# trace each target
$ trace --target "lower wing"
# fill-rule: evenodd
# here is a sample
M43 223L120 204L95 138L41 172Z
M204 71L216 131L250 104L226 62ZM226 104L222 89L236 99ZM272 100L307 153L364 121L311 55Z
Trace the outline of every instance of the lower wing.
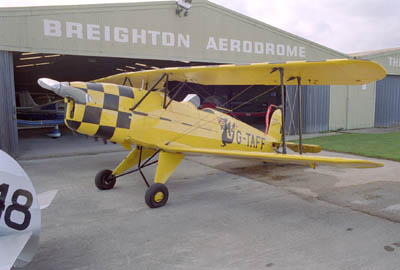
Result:
M163 145L160 149L167 152L173 152L196 155L209 155L227 157L231 158L259 160L279 163L294 164L308 165L314 168L318 165L323 165L348 168L370 168L383 167L382 163L364 160L334 157L304 155L295 155L271 153L246 151L214 149L198 148L192 148L176 144L171 144L169 145Z

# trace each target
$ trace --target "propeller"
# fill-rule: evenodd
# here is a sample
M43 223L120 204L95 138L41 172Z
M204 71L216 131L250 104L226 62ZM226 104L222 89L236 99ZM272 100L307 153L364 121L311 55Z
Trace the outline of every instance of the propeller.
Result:
M76 102L82 104L86 104L92 100L91 96L82 90L77 88L71 87L68 82L58 82L58 81L47 78L42 78L38 79L38 84L43 88L49 90L62 97L66 98L71 98Z

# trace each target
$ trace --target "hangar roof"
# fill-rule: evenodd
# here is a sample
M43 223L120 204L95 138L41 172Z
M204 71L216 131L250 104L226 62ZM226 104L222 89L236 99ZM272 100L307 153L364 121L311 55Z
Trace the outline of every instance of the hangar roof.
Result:
M188 16L176 15L176 1L170 1L85 5L12 8L0 8L0 50L13 51L31 51L41 53L51 53L75 55L121 57L127 58L194 61L226 63L276 62L292 60L319 60L331 58L345 58L349 56L341 53L220 6L205 0L194 0Z
M384 66L387 72L387 74L394 75L400 75L400 48L389 48L387 49L386 49L371 51L356 53L349 55L351 56L358 59L367 59L375 61Z

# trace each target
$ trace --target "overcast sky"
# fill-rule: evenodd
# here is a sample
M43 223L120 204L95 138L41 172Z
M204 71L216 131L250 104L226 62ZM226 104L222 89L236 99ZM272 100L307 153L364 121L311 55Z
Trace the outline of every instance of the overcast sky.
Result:
M261 1L239 0L210 0L213 2L289 32L318 43L341 52L348 53L400 47L400 0L275 0ZM66 4L84 4L130 2L143 2L152 0L26 0L0 0L0 6L22 6Z

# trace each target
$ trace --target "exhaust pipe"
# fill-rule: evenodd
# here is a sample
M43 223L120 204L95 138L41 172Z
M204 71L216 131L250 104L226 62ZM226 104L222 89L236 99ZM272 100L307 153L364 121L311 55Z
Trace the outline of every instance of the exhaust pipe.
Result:
M86 104L91 101L91 96L89 95L85 92L80 89L76 88L70 86L68 82L58 82L58 81L47 78L42 78L38 79L38 84L43 88L49 90L62 97L67 98L71 98L77 103L82 104Z

